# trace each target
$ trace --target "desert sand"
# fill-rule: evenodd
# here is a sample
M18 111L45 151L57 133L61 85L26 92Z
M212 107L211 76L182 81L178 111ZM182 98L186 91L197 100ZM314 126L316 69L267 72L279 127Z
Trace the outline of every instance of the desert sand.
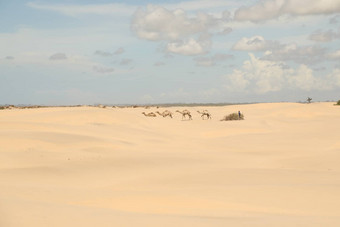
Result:
M340 226L340 107L329 103L300 104L296 103L268 103L258 104L202 107L134 108L59 107L28 109L7 109L0 112L0 227L85 226L272 226ZM174 118L146 117L141 112L162 111L166 109L174 112ZM220 121L223 116L239 110L245 115L245 121ZM192 121L182 120L182 116L174 111L189 109L193 117ZM196 110L208 109L212 116L212 120L202 120Z

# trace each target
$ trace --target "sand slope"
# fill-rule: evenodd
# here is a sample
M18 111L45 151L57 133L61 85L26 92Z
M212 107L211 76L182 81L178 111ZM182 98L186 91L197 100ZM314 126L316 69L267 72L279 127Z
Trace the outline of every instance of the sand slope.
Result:
M104 108L86 107L0 110L0 226L170 226L340 226L340 107L327 103L298 104L294 103L273 103L218 107L187 107L193 114L194 121L183 121L178 113L174 118L147 118L140 113L167 109L173 111L186 109L182 107L144 109L140 108ZM225 115L240 110L244 113L246 120L242 121L224 122L218 121ZM213 120L201 120L196 110L208 109L212 114Z

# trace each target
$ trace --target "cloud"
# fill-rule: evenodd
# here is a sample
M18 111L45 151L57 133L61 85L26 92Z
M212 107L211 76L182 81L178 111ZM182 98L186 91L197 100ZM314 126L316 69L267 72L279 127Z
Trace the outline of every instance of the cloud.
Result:
M229 54L220 54L219 53L215 54L212 58L213 61L223 61L228 60L234 58L234 56Z
M193 59L196 61L196 65L198 66L202 66L207 67L214 66L215 64L215 63L211 58L207 57L200 57Z
M228 84L225 86L229 91L234 92L247 92L246 89L249 85L251 81L250 80L246 78L246 74L242 71L237 69L235 69L232 74L231 74L225 77L227 77Z
M234 20L240 21L244 21L248 20L250 21L257 22L274 18L278 17L280 13L280 9L281 9L283 5L283 1L277 0L268 0L266 1L260 1L256 4L250 7L242 7L235 11L234 18Z
M336 51L329 54L328 55L329 59L334 59L332 60L340 59L340 49Z
M203 66L208 67L213 66L219 63L233 58L233 55L225 54L216 54L211 57L197 57L193 59L196 61L196 66Z
M94 54L97 55L104 57L107 57L112 56L112 53L107 52L98 50L97 51L96 50Z
M93 66L93 70L98 73L104 73L102 74L111 73L115 71L115 70L114 68L101 66L97 65L95 66Z
M6 56L5 59L8 60L14 60L14 57L12 56Z
M167 40L176 40L196 34L208 31L208 30L216 25L216 22L214 17L205 13L198 13L193 17L189 17L184 10L179 9L173 10L168 10L160 6L148 5L146 9L141 8L136 11L133 17L131 27L132 31L140 38L154 41Z
M264 52L264 57L263 55L262 60L280 61L293 61L300 64L316 64L325 61L326 49L319 46L318 45L300 46L294 43L286 44L282 44L277 41L266 40L261 36L257 35L249 38L244 37L235 43L232 48L233 50L248 51L260 51Z
M166 49L169 52L184 55L197 55L202 54L207 52L210 48L211 43L210 40L200 40L196 41L195 39L191 38L190 39L183 41L181 40L173 42L168 43Z
M154 66L156 66L156 67L165 65L165 63L163 62L156 62L155 61Z
M340 13L340 1L336 0L322 0L324 1L316 0L309 0L308 2L300 0L262 0L251 6L247 7L242 7L235 11L234 19L238 21L246 21L259 22L263 21L277 18L283 15L290 15L294 16L305 15L312 15L329 14Z
M330 24L337 24L338 22L338 20L340 16L339 14L337 15L336 15L330 18L329 21Z
M66 54L62 53L58 53L51 55L49 58L49 60L54 60L52 61L57 60L66 60L67 58Z
M74 16L86 14L109 15L130 15L132 14L135 9L136 11L137 6L133 6L129 5L116 3L110 4L91 4L83 5L61 4L43 4L34 2L30 2L26 4L28 6L35 9L39 10L43 10L52 11L64 14L70 16Z
M119 55L124 53L125 51L126 50L122 47L118 48L114 53L115 55Z
M340 16L340 14L336 15L330 18L329 21L330 24L337 24L338 22L338 20Z
M250 54L250 60L245 61L241 69L234 69L232 73L225 76L227 83L225 86L229 91L235 92L237 91L250 93L254 92L260 94L279 91L284 89L288 90L297 89L306 91L317 90L323 91L326 90L330 90L340 86L340 70L336 69L330 74L323 77L316 77L312 69L307 66L302 64L296 69L291 68L283 62L277 61L270 61L257 58L252 54Z
M331 83L335 86L340 87L340 68L335 68L337 69L334 69L330 75L329 74L328 78L330 82Z
M232 48L233 50L252 51L261 51L265 50L270 49L270 47L273 43L273 41L267 41L261 36L255 36L248 38L244 37L236 43L234 45Z
M198 12L191 16L181 9L169 10L160 6L149 5L145 8L139 8L134 14L131 23L131 30L138 38L154 41L161 41L166 42L166 51L173 53L185 55L196 55L205 53L210 50L211 42L209 32L217 32L219 26L221 26L230 19L230 13L224 11L219 18L206 13Z
M170 4L166 4L162 5L166 8L171 9L181 9L190 11L194 11L210 9L214 8L218 9L231 7L235 6L235 3L233 1L217 0L193 0L191 1L183 1L178 3Z
M332 30L325 31L319 30L318 30L309 36L309 39L314 41L321 42L329 42L335 39L336 39L340 38L340 32L338 33L337 33Z
M119 64L122 65L130 65L128 64L132 63L132 59L122 59Z
M326 49L322 47L318 46L300 46L300 47L293 43L291 44L280 44L275 48L269 49L262 58L263 60L280 61L292 61L296 63L303 64L317 64L322 62L325 61Z
M221 35L226 35L232 32L234 30L230 27L226 27L228 28L224 28L220 33L217 33Z
M314 77L313 72L313 70L309 68L305 65L301 65L295 72L294 74L287 78L291 86L294 86L302 90L308 91L313 90L331 90L333 85L327 80L323 80L319 78Z

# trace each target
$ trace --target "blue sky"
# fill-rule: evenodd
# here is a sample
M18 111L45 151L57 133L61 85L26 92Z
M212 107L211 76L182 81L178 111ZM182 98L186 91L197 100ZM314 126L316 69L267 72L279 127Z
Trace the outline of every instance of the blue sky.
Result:
M310 1L294 0L244 0L148 1L112 1L108 0L96 1L65 0L61 1L43 0L35 1L1 0L0 8L0 104L30 104L63 105L104 103L117 104L131 104L193 102L258 102L303 101L309 96L317 101L336 100L340 99L340 0Z

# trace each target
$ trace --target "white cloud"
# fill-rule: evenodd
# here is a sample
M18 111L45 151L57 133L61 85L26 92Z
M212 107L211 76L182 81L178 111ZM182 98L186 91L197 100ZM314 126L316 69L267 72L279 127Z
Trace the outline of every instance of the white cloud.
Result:
M238 90L236 91L252 90L258 93L266 93L272 91L277 91L281 90L283 81L284 81L284 76L289 70L282 67L282 62L275 62L257 59L253 54L250 54L250 60L243 63L242 71L235 69L232 74L227 76L229 83L227 86L228 89L233 91Z
M328 76L330 83L334 84L334 86L340 87L340 68L336 68L336 70L335 68L329 76Z
M225 86L229 91L234 92L238 91L245 92L246 92L246 88L249 86L250 82L250 79L249 81L247 77L246 79L246 75L243 71L236 69L235 69L232 74L231 74L227 76L228 84Z
M312 90L319 90L323 91L327 90L331 90L335 88L340 87L340 69L335 69L329 74L322 77L319 77L313 76L313 71L307 68L306 66L302 65L296 72L294 76L290 78L291 80L290 82L300 88L307 91Z
M236 10L235 14L234 19L239 21L243 21L250 20L248 21L258 22L277 18L283 15L291 15L295 16L302 15L312 15L327 14L340 13L340 0L322 0L324 1L316 0L310 0L306 1L302 0L262 0L253 5L249 7L242 7Z
M244 37L236 43L235 42L234 46L231 48L235 50L250 51L259 51L264 50L269 48L267 46L268 42L261 36L254 36L250 38L248 38Z
M197 55L205 53L210 49L210 45L211 45L210 41L206 41L202 40L196 41L195 39L191 38L190 39L183 41L181 40L173 42L168 43L167 46L166 50L169 52L184 55Z
M340 12L340 1L338 0L310 0L306 1L300 0L285 0L284 10L287 14L298 15L308 15L327 14L331 14Z
M252 93L253 92L261 94L283 90L297 89L306 91L315 90L331 90L340 85L340 70L336 69L329 75L322 77L316 77L312 69L305 65L300 65L296 70L289 67L284 63L279 61L268 61L257 58L252 54L250 54L250 60L244 62L241 69L236 69L229 75L225 76L227 83L225 86L229 91L236 91Z
M149 5L145 8L139 8L134 15L131 22L131 29L136 36L142 39L154 41L161 41L166 42L166 51L173 53L185 55L196 55L204 53L210 50L211 42L209 32L218 33L219 27L226 27L222 25L230 19L230 13L226 12L222 12L221 16L217 17L206 13L200 12L190 15L182 9L169 10L161 6ZM230 33L230 28L225 31Z
M148 5L146 9L141 8L136 11L133 17L131 27L132 31L140 38L154 41L165 40L176 40L204 32L206 32L216 25L215 18L207 14L203 13L198 13L193 17L189 17L185 11L180 9L172 10L168 10L160 6Z
M288 76L288 81L290 84L295 86L301 89L302 90L309 91L313 89L316 89L323 90L322 84L323 84L321 80L316 79L313 75L313 70L309 68L305 65L301 65L296 71L294 74L289 77Z
M280 10L282 8L284 1L282 0L269 0L265 1L261 1L254 5L250 7L242 7L235 12L234 19L239 21L243 21L247 20L255 22L257 22L265 20L274 18L278 16L279 16Z
M109 4L93 4L83 5L61 4L43 4L34 2L31 2L27 3L27 7L28 6L35 9L52 11L64 14L70 16L75 16L85 14L111 15L130 15L134 12L133 11L138 7L129 5L117 3Z

